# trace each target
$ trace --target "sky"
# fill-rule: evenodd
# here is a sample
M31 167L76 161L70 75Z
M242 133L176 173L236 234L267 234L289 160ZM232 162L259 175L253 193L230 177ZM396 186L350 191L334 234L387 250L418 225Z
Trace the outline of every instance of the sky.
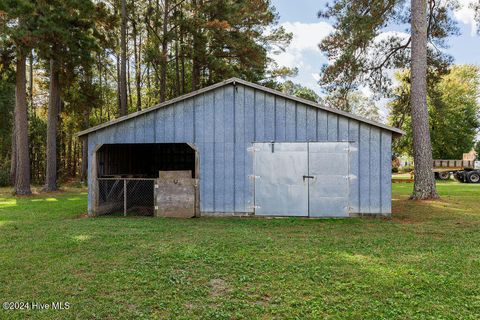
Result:
M299 68L298 75L290 80L311 88L321 95L321 89L317 83L318 75L322 65L328 62L318 48L318 43L332 31L333 27L327 22L323 21L317 17L318 10L324 8L327 1L321 0L272 0L272 4L279 14L279 25L284 26L287 31L293 33L293 39L290 45L283 54L272 56L280 65ZM454 57L456 64L475 64L480 65L480 36L476 34L476 28L473 11L467 8L469 3L476 0L458 0L464 8L454 13L454 18L457 20L461 35L449 38L449 48L444 51ZM402 26L397 31L404 31Z

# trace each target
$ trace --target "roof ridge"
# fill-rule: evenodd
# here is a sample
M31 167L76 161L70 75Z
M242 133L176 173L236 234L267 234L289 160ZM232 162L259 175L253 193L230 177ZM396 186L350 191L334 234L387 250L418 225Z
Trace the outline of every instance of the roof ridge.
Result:
M301 98L292 96L276 90L257 84L235 77L233 77L214 84L166 101L145 109L117 118L90 128L86 129L75 134L78 137L80 137L96 131L150 112L169 105L174 104L187 99L221 87L231 83L235 84L237 83L278 96L314 107L349 118L391 131L399 135L406 134L403 130L393 127L347 112L338 109L327 107L315 102Z

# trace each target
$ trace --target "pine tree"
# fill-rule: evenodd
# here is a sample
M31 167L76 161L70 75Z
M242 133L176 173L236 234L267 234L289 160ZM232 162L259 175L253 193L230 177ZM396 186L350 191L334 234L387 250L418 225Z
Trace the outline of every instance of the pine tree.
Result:
M30 164L27 109L26 84L26 58L29 51L34 44L35 38L32 30L35 30L35 20L32 14L34 10L34 5L29 1L11 1L9 2L0 2L0 12L2 12L2 18L6 23L4 28L10 42L6 45L10 45L15 53L16 76L15 79L15 108L14 112L15 120L14 129L14 143L15 149L12 153L12 162L14 162L16 168L12 168L15 172L14 187L15 193L19 195L26 195L31 194L30 183Z
M49 96L47 130L46 167L45 183L44 190L49 191L57 190L57 175L58 171L57 158L57 143L58 123L60 112L62 87L61 74L68 64L71 71L77 66L84 66L93 62L91 55L96 48L96 39L93 34L96 10L92 2L81 0L71 0L67 1L49 0L35 6L35 12L43 17L37 24L36 35L43 40L37 47L40 57L49 62Z
M427 30L428 28L426 14L426 0L411 0L411 73L412 77L411 86L411 106L412 118L413 140L414 160L415 164L414 168L415 180L413 193L411 199L433 199L438 198L432 166L433 161L429 125L429 120L427 106Z
M392 68L403 68L408 64L412 69L414 83L411 98L415 104L412 110L412 118L415 128L414 141L414 155L416 180L412 198L417 199L437 198L433 176L430 136L428 128L428 115L426 107L426 80L427 62L438 63L450 60L441 51L427 50L427 41L435 45L431 47L445 47L445 40L448 36L456 34L458 31L452 19L451 11L456 7L456 1L451 0L440 4L432 0L412 0L410 8L405 0L366 0L352 1L336 0L319 13L320 18L333 19L335 31L323 40L319 47L333 63L323 67L320 83L327 91L340 93L345 100L348 93L362 85L368 85L379 95L388 93L390 81L386 71ZM396 34L381 38L377 37L392 23L411 24L410 37L406 39Z
M120 43L120 48L121 52L120 57L119 90L119 116L123 116L127 114L127 68L126 70L127 62L127 41L126 37L127 23L126 0L121 0L121 20Z

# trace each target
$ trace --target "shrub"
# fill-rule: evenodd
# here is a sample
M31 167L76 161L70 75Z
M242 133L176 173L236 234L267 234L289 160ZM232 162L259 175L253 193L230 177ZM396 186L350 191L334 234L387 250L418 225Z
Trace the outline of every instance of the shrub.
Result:
M10 186L10 176L9 171L4 169L0 169L0 187Z

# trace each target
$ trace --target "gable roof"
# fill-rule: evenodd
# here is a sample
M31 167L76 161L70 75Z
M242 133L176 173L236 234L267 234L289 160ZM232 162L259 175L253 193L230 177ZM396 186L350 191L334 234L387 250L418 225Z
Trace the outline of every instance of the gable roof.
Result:
M149 108L126 115L85 130L76 133L77 138L116 124L156 110L160 108L168 106L204 93L230 84L241 84L247 87L259 90L294 101L339 115L390 131L394 134L399 135L406 133L402 130L394 127L388 126L378 122L337 109L327 107L311 101L301 98L288 95L279 91L256 84L237 78L232 78L175 98L156 105Z

